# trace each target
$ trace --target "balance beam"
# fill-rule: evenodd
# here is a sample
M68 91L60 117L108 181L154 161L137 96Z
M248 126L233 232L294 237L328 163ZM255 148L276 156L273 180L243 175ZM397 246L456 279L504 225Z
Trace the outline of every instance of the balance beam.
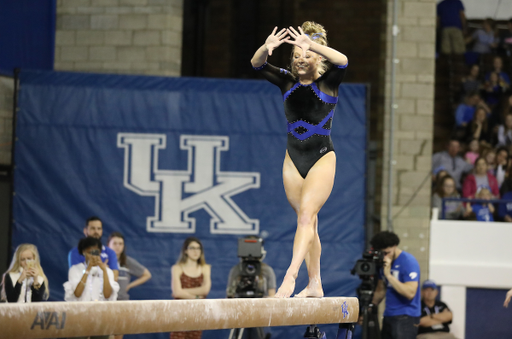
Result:
M355 323L358 319L359 306L357 298L333 297L335 298L289 298L285 299L269 298L221 299L125 301L107 302L41 302L25 304L0 304L0 331L2 339L35 338L55 338L120 334L129 334L240 328L338 323Z

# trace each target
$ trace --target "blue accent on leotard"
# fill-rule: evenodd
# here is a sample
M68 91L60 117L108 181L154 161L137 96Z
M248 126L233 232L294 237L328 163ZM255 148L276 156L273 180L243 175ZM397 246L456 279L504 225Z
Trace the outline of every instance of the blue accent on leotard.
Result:
M293 123L288 123L288 132L298 139L303 141L310 137L314 135L314 134L327 136L331 134L331 129L324 129L323 127L327 122L331 118L332 118L334 114L334 110L331 110L329 113L319 124L315 125L306 122L302 120L299 120ZM301 134L295 130L300 127L306 129L307 131Z
M260 70L264 68L267 64L267 61L264 61L266 62L262 65L258 67L253 67L254 70Z

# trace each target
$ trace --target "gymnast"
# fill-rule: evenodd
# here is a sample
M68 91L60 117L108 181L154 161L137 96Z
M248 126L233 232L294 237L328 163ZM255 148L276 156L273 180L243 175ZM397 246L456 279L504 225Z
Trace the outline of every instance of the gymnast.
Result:
M335 176L336 158L330 135L333 115L337 101L338 89L349 61L345 55L327 46L327 36L324 27L318 23L307 21L297 31L292 27L278 31L276 26L261 47L256 51L251 61L253 68L261 72L267 80L279 87L283 96L285 116L288 122L288 132L287 149L283 165L283 182L288 201L297 214L297 227L294 240L292 260L282 283L275 296L281 298L289 297L294 293L296 279L302 262L306 260L309 282L306 288L294 297L323 297L324 293L321 282L320 268L321 245L318 233L318 213L332 191ZM267 63L267 57L271 56L273 51L283 43L294 44L291 59L291 71L273 66Z

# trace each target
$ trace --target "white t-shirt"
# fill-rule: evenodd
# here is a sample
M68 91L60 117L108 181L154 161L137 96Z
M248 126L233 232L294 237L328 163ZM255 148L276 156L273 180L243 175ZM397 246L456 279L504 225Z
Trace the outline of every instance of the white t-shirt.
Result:
M64 296L65 301L116 301L119 288L119 284L114 279L113 271L107 267L107 274L112 290L112 292L109 298L105 298L103 294L103 271L98 267L93 267L88 275L82 295L78 299L75 295L74 292L77 286L80 282L86 268L85 263L81 263L72 266L69 270L68 277L68 281L64 283L65 297Z

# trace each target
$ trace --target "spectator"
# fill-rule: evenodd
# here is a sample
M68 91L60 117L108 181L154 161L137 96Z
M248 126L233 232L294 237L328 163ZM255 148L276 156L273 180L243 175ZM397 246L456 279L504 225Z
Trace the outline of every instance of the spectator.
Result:
M73 265L69 270L68 281L64 283L65 297L65 301L116 301L119 289L119 285L114 279L113 271L103 262L100 256L101 250L103 246L98 238L87 237L80 240L78 244L78 251L80 255L84 256L84 261L78 264ZM108 339L110 335L103 335L101 336L91 336L90 339Z
M129 300L130 298L128 292L132 288L143 284L149 280L152 276L148 269L142 265L136 260L126 254L125 240L123 235L119 232L112 232L108 239L108 247L112 249L116 254L120 268L120 271L118 281L120 287L117 300ZM137 279L131 282L131 276L137 277Z
M211 266L206 264L203 245L200 240L194 237L190 237L185 240L181 249L180 255L176 264L172 266L171 273L171 282L172 296L176 299L199 299L206 298L211 288ZM202 331L191 331L187 332L171 332L170 338L197 339L201 337Z
M495 35L494 20L490 18L488 18L483 21L481 29L477 29L473 34L466 39L466 43L474 42L472 50L473 52L481 54L488 54L492 52L492 49L497 47L498 40Z
M120 270L118 279L119 289L117 300L129 300L130 298L128 291L132 288L143 284L151 278L151 274L147 268L146 268L137 261L131 257L126 255L125 238L120 232L114 232L110 234L107 244L109 248L113 250L116 254ZM122 339L124 335L116 335L114 339ZM134 281L130 281L132 276L138 277Z
M485 151L484 155L488 165L488 172L494 175L494 172L496 168L496 152L494 148L490 148L486 151Z
M469 74L461 79L461 93L462 97L464 97L471 93L478 93L482 87L482 83L480 79L480 68L478 64L474 64L470 67Z
M49 286L47 277L46 277L40 264L40 257L36 246L31 244L22 244L17 247L10 265L8 269L4 274L2 278L1 300L11 303L27 303L47 300L49 296Z
M101 241L101 238L103 233L102 220L94 215L86 220L85 226L83 230L85 237L92 237L96 238ZM116 282L119 274L119 269L118 264L117 257L114 251L108 247L102 246L101 249L101 257L102 261L107 263L109 267L114 273L114 279ZM78 248L76 247L69 251L68 258L68 263L69 267L84 262L85 258L79 254Z
M497 106L501 100L502 97L509 87L509 84L502 80L501 81L497 72L491 72L489 76L484 85L484 100L491 109Z
M441 166L441 167L436 169L433 173L433 176L432 189L436 191L437 187L441 181L441 179L445 176L449 175L447 171Z
M418 262L413 255L401 250L398 246L400 240L396 234L388 231L383 231L375 235L370 242L373 249L384 253L384 267L380 271L380 279L375 290L373 300L373 305L378 305L383 298L386 297L386 304L382 328L381 339L411 339L416 338L421 311L420 293L419 289L420 269Z
M508 114L512 114L512 95L503 95L499 105L494 109L493 115L495 115L498 117L496 118L499 123L504 123L505 119Z
M261 262L261 267L259 276L255 280L258 285L258 292L262 292L264 297L273 297L276 292L276 279L274 271L272 267L263 262L266 255L266 253L262 247L263 257L260 259L256 259ZM246 278L243 273L243 268L244 258L240 262L231 268L229 275L226 292L227 298L242 297L247 297L243 295L239 295L237 291L240 285L245 286L244 282L247 282ZM265 328L248 328L243 331L242 338L253 339L263 339L267 336L270 337L270 334L265 334ZM239 338L239 332L235 330L233 338ZM246 239L261 239L255 236L247 236Z
M508 57L512 56L512 19L509 19L507 23L507 30L502 32L500 36L499 51L501 53L507 56Z
M469 146L469 150L465 153L465 159L469 164L474 165L475 160L480 156L480 145L478 141L479 140L474 139L469 142L468 148Z
M461 198L455 187L455 182L452 177L448 175L441 179L437 188L432 197L432 208L438 208L441 215L442 215L443 201L444 198ZM465 209L463 205L460 201L446 201L444 205L444 219L451 220L457 220L461 219L464 215Z
M505 72L503 70L503 59L499 56L495 56L493 59L493 70L487 73L485 79L485 80L489 80L492 73L496 73L498 77L498 81L499 85L504 87L505 86L508 88L510 85L510 79L509 75Z
M433 280L426 280L422 286L422 304L421 302L422 313L419 326L417 339L456 339L456 337L449 332L449 325L452 321L452 313L446 304L439 300L437 300L438 290L437 286Z
M437 6L437 18L438 26L441 30L441 52L444 54L463 54L466 50L463 33L466 29L466 18L464 12L464 6L460 0L442 0Z
M512 111L505 116L505 120L504 124L499 126L497 136L498 142L497 146L505 146L510 147L512 144Z
M488 172L488 165L486 159L480 156L475 162L474 173L468 175L465 179L463 186L462 194L464 198L475 198L475 195L478 189L482 187L489 187L494 197L499 198L499 191L498 184L496 178L492 174Z
M460 144L458 140L453 139L448 142L447 151L438 152L433 155L432 164L432 168L433 172L434 172L441 167L447 171L449 175L453 178L458 190L461 186L461 178L463 174L468 172L472 170L473 166L465 161L462 157L458 155L460 150Z
M478 107L470 124L467 125L463 140L469 143L473 140L477 140L481 144L490 144L491 135L492 135L489 125L486 112L484 108Z
M490 222L494 221L493 215L495 210L492 203L487 203L477 202L473 204L467 204L467 214L474 214L477 221ZM486 187L480 187L475 196L476 199L486 200L491 201L492 197L491 191Z
M508 168L509 156L509 151L507 147L499 147L496 151L496 159L495 161L496 165L492 173L496 178L498 183L498 187L499 185L500 189L505 179Z
M455 112L456 126L459 127L463 127L467 126L469 122L471 122L477 106L481 104L481 97L477 92L473 92L468 94L465 98L463 103L459 104Z
M507 222L512 222L512 168L508 168L508 174L505 179L500 189L501 198L504 200L511 200L508 202L500 203L498 207L498 216L499 220Z

